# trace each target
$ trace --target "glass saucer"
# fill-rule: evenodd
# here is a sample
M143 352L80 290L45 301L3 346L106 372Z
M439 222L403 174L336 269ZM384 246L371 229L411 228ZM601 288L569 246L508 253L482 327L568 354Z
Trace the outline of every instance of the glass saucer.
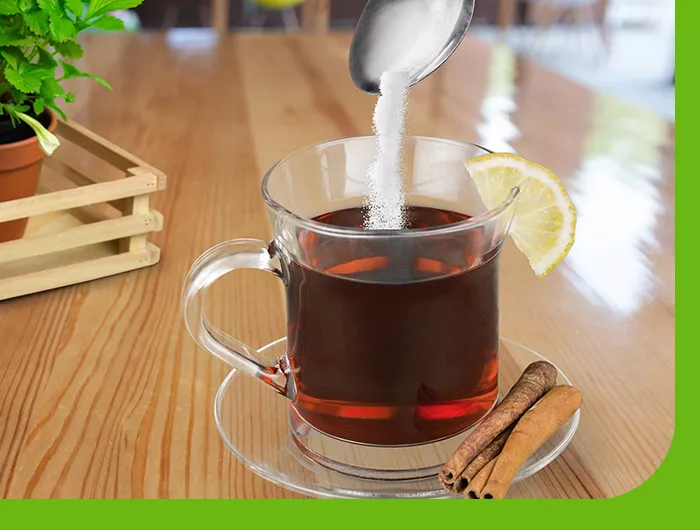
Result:
M267 480L290 490L313 497L332 498L449 498L437 480L437 466L426 477L404 479L394 479L362 477L323 465L300 450L297 436L292 434L293 417L289 401L256 379L232 370L217 391L214 411L216 424L225 444L246 467ZM531 476L554 460L569 444L578 426L580 414L578 410L536 453L531 456L515 476L515 482ZM527 365L538 360L546 360L543 356L512 341L502 338L499 353L499 386L503 395L512 386ZM379 448L378 451L392 451L391 459L397 454L408 462L422 461L425 457L418 452L426 450L426 446ZM260 349L261 356L275 360L285 353L286 339L282 338ZM572 384L560 370L557 384ZM452 443L455 449L468 432L455 436ZM441 446L441 461L446 460L450 452Z

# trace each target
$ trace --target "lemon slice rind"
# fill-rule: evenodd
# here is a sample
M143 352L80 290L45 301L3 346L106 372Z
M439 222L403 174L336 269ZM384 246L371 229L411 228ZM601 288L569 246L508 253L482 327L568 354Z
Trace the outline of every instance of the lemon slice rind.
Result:
M499 153L479 156L465 162L465 166L472 176L484 205L489 209L495 208L504 202L514 187L520 188L510 234L516 245L527 257L533 270L539 278L544 278L566 257L574 242L576 223L576 211L561 182L550 170L517 155L506 153Z

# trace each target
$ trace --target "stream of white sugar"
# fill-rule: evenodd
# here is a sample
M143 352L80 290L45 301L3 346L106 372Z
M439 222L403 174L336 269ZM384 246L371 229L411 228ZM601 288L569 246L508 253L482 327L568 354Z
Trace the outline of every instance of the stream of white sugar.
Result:
M373 121L376 138L376 150L375 159L368 169L365 223L365 228L383 230L401 229L405 227L405 193L402 176L401 161L409 77L405 72L384 72L380 80L380 96L376 104Z

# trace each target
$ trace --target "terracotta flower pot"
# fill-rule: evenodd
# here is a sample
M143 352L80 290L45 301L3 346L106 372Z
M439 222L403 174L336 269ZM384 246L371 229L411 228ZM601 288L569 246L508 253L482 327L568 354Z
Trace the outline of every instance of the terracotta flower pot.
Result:
M39 146L36 135L11 143L0 144L0 203L17 199L29 197L36 194L41 164L45 154ZM0 243L23 237L28 218L0 223ZM50 121L48 127L49 131L54 132L57 123L55 115L47 110Z

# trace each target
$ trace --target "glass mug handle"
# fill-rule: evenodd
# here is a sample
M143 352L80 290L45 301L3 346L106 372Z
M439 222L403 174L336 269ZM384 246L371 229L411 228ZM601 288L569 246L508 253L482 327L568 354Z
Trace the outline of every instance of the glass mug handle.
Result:
M212 325L204 312L204 302L210 286L217 280L229 272L242 269L255 269L269 272L284 281L283 273L274 265L275 257L270 254L268 243L253 239L237 239L218 244L205 252L193 264L184 283L181 300L182 310L187 329L192 337L198 345L235 368L266 383L283 395L287 395L287 379L281 364L266 364L256 359L255 350Z

